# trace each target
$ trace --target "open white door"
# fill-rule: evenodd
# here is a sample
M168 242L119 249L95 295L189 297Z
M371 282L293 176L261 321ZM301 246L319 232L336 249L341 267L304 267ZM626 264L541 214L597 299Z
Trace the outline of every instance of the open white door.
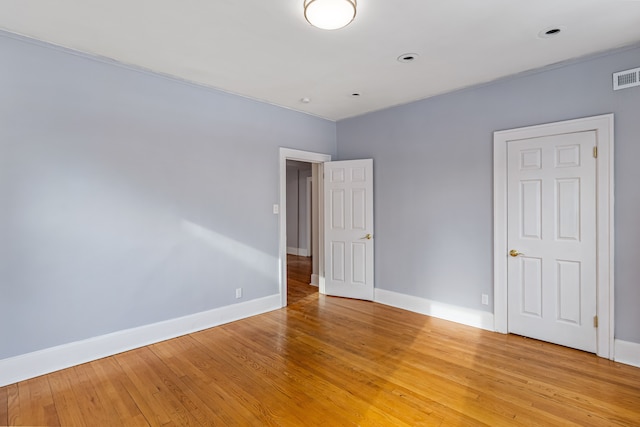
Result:
M325 281L325 293L329 295L368 300L374 300L374 251L373 228L373 159L357 160L329 162L324 162L324 179Z

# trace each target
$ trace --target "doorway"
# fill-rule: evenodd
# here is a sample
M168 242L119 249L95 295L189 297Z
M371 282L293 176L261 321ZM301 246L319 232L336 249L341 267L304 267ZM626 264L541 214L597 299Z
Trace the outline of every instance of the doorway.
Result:
M613 115L600 116L497 132L494 136L494 212L495 330L504 333L511 332L597 353L600 357L613 358Z
M288 214L289 208L287 202L287 163L292 161L311 165L311 225L310 230L306 230L306 234L310 241L310 249L312 257L311 274L311 283L319 287L320 292L324 291L323 270L324 260L323 233L323 198L319 196L323 193L322 175L323 169L323 163L331 160L331 156L327 154L309 152L285 148L280 148L280 231L279 242L280 278L280 290L282 307L288 306L287 290L287 281L288 275L287 270L288 264L287 259L289 246L287 233L288 227Z
M287 238L287 254L306 257L313 257L313 250L310 231L312 224L312 205L311 201L312 195L312 190L307 184L307 180L312 181L312 164L307 162L303 162L287 160L286 167L286 200Z
M327 295L372 300L374 295L373 165L373 159L359 159L331 162L330 155L280 148L280 259L280 288L282 307L287 306L287 160L311 163L312 173L312 193L316 202L313 206L311 243L314 256L313 261L312 282L317 281L319 293Z
M311 185L313 172L311 163L292 160L286 160L286 210L287 280L288 304L292 304L318 291L316 283L312 283L313 258L318 256L314 252L314 247L312 239L313 218L317 216L317 212L312 212L317 205L317 201Z

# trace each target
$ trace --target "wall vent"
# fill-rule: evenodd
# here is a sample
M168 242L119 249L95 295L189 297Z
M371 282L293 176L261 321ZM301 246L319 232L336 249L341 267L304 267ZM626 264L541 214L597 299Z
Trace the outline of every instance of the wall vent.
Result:
M613 76L613 89L616 90L624 89L636 86L640 86L640 68L636 68L628 70L614 73Z

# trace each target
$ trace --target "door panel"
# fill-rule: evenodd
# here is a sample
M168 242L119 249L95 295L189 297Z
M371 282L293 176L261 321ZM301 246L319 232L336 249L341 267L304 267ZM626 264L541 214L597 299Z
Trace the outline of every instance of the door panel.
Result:
M366 216L366 192L364 188L357 188L352 190L352 226L354 230L365 230L367 225Z
M344 282L345 278L345 253L344 242L337 242L333 241L335 242L331 242L331 261L332 267L330 271L331 273L331 280L335 282Z
M325 177L325 251L325 293L331 295L369 300L373 300L373 268L373 161L370 159L360 160L329 162L324 163Z
M522 272L520 286L522 290L522 299L521 310L522 314L538 317L542 317L542 260L538 258L525 257L521 257L519 261L520 263L520 268Z
M570 178L568 179L560 179L556 180L557 207L556 218L556 222L558 225L556 229L557 234L556 239L561 240L580 241L579 231L580 231L580 178Z
M581 316L580 298L581 279L580 274L582 267L580 262L572 261L557 261L558 285L558 319L572 324L579 325Z
M344 190L340 189L331 191L331 198L330 202L331 210L331 229L344 229L345 225L345 213L344 194Z
M542 217L541 192L541 180L530 180L521 182L521 188L520 192L522 200L521 221L521 234L522 238L541 239Z
M509 141L507 146L508 168L507 200L508 247L517 251L517 256L510 256L508 263L508 327L511 332L592 352L596 352L596 331L592 320L596 313L596 200L595 195L596 163L591 153L597 142L595 132L587 131Z

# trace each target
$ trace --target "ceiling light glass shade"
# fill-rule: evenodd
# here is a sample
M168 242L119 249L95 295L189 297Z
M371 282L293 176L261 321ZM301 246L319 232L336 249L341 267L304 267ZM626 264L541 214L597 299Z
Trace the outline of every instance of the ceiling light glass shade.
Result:
M312 25L321 29L332 30L341 28L346 26L355 18L356 12L356 0L304 0L304 14L307 21Z

